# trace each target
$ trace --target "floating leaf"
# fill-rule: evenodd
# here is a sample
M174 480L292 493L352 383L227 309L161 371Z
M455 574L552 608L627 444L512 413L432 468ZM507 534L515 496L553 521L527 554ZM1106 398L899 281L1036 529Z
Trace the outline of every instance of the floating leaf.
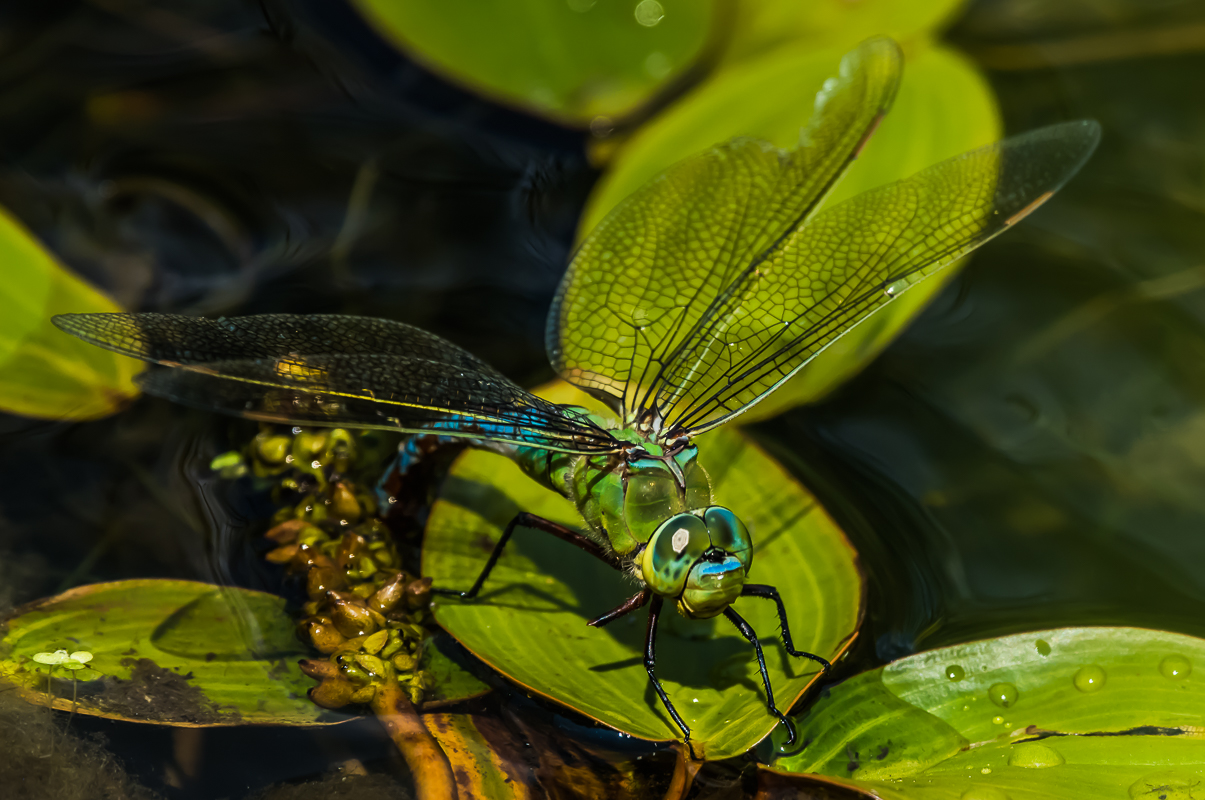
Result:
M778 48L790 48L796 52L849 48L872 35L887 35L910 48L914 40L931 36L934 30L953 16L964 0L820 0L801 3L796 0L759 0L740 4L740 11L735 17L723 55L723 64L762 58Z
M777 770L839 778L884 798L1068 798L1139 797L1192 798L1205 778L1205 744L1199 724L1205 716L1205 641L1186 635L1132 628L1067 628L1004 637L926 652L859 675L830 690L799 723L805 747L795 755L778 757Z
M642 662L646 615L636 612L602 629L589 629L585 622L618 605L637 588L629 580L587 554L544 533L519 530L477 600L440 599L435 606L436 620L478 657L522 685L633 736L664 741L678 734L654 693ZM732 507L750 527L756 545L751 580L777 585L783 594L796 646L831 659L839 656L853 639L860 616L862 585L853 548L812 496L762 451L736 431L723 430L698 438L700 457L712 480L717 503ZM724 620L688 621L667 607L658 641L658 675L693 732L697 752L719 759L745 752L778 723L768 712L751 646ZM424 572L440 587L467 588L477 576L503 527L523 509L573 527L583 523L570 502L540 487L505 457L470 450L455 463L430 514L423 551ZM786 709L802 694L818 672L812 662L787 657L777 637L778 622L771 602L743 597L734 606L762 636L777 704ZM542 394L558 402L590 403L582 394L560 383Z
M597 117L620 118L635 110L661 88L683 75L704 49L714 12L712 3L693 0L542 0L519 4L502 0L478 0L453 6L442 0L356 0L355 4L374 27L411 56L485 96L572 124L585 124Z
M5 620L6 632L0 643L0 678L16 685L26 700L101 717L182 726L204 726L246 724L308 725L340 722L349 716L327 711L309 702L306 692L315 683L298 669L296 661L309 655L293 635L293 620L285 611L283 599L266 593L189 581L150 579L88 585L19 608ZM78 681L73 705L71 676L38 663L37 655L61 650L90 652L93 658L74 674ZM49 670L53 698L46 695Z
M0 411L43 418L91 419L113 413L123 402L138 393L131 379L143 366L137 362L91 346L58 330L49 321L54 314L73 312L106 312L122 310L111 301L63 268L16 219L0 208L0 263L6 264L5 279L0 284L0 351Z
M623 148L591 196L579 230L587 233L621 200L676 161L740 134L761 137L783 148L795 146L824 81L835 73L841 51L784 52L727 72L696 89L691 96L636 134ZM893 108L825 205L830 205L874 187L909 176L934 163L998 139L1001 126L993 96L985 81L966 60L948 48L930 47L909 58ZM921 283L834 343L786 385L746 415L746 422L769 417L788 407L819 398L870 362L957 272L956 264Z

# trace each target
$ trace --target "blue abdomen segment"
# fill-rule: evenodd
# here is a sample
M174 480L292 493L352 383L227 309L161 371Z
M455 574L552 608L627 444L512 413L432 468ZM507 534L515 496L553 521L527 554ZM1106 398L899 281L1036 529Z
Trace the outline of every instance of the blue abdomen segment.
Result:
M452 429L463 431L466 427L462 419L451 419L447 421L432 423L428 428L439 444L460 442L472 447L488 450L511 458L531 477L547 487L567 496L567 472L574 456L568 453L552 451L533 445L520 445L492 440L491 435L512 436L515 426L508 424L475 423L473 427L481 432L481 438L467 438L463 436L439 435L438 431ZM389 496L384 485L394 470L404 476L423 456L423 449L419 446L420 434L406 438L399 447L399 453L383 473L375 489L381 508L389 507Z

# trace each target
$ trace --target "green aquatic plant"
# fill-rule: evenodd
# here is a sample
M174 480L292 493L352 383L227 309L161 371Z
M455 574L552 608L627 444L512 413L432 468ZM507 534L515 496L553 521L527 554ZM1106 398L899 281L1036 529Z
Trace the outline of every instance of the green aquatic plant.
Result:
M85 668L87 663L93 659L93 653L86 651L78 651L68 654L67 650L62 649L52 652L41 652L33 654L31 658L36 662L54 667L61 667L72 671Z
M33 661L51 667L47 672L47 695L51 693L50 681L55 667L69 670L72 677L73 688L72 707L73 712L76 701L76 671L87 668L88 663L93 659L93 654L88 651L77 651L69 653L64 648L52 652L46 651L35 653L30 657Z

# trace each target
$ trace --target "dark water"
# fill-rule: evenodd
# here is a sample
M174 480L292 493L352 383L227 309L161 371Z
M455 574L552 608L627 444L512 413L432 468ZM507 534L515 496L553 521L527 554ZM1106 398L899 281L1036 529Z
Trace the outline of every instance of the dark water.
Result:
M1081 174L1039 214L989 246L889 351L826 402L787 414L752 431L820 497L853 538L870 578L869 617L846 674L922 649L1008 632L1070 624L1130 624L1205 634L1205 103L1205 44L1173 35L1205 22L1200 2L1049 4L992 0L974 3L947 37L981 63L997 93L1009 133L1064 119L1094 117L1104 126L1103 144ZM0 199L65 261L128 308L212 314L337 312L386 316L420 325L471 349L523 384L551 377L542 346L543 319L566 258L578 212L596 176L584 159L584 135L489 104L432 76L380 42L342 4L317 0L210 0L150 6L122 2L13 4L0 10ZM23 602L84 583L135 577L187 577L274 590L281 577L254 556L249 536L271 508L222 490L204 465L247 431L240 424L143 398L118 417L75 426L0 416L0 604ZM353 757L388 772L395 757L370 720L325 731L209 731L194 775L170 779L179 741L160 729L76 719L74 730L102 733L137 781L170 798L240 797L278 781L313 777ZM358 181L372 199L349 219L349 199ZM522 707L552 725L548 709Z

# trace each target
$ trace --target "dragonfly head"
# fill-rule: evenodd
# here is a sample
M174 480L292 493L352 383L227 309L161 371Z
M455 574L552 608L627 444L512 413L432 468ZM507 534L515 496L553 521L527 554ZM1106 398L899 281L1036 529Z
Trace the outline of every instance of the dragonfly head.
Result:
M663 522L652 535L639 558L641 576L656 595L677 598L679 611L688 618L705 619L721 614L740 594L752 559L752 543L747 529L731 510L718 506L710 506L701 510L676 514Z

